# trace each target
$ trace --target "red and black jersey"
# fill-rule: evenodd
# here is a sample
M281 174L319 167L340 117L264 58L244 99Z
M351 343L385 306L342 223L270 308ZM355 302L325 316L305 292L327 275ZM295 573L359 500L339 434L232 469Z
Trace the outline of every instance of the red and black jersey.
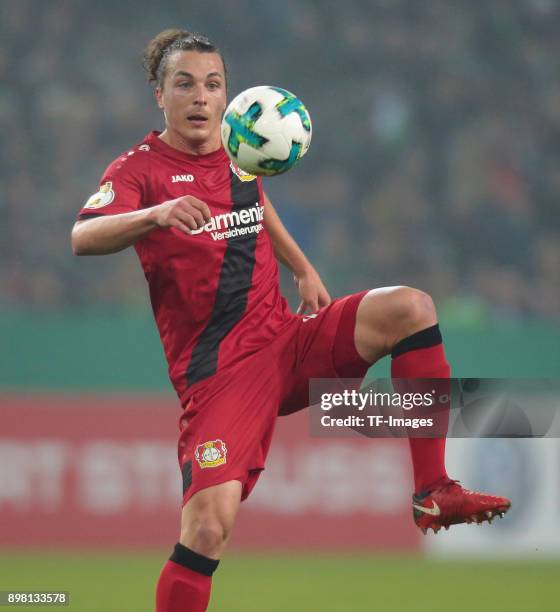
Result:
M151 302L169 366L170 377L183 404L195 384L205 380L266 345L293 316L279 290L278 270L270 238L264 227L264 200L261 180L241 171L231 164L223 148L202 157L188 154L167 145L153 131L141 143L122 155L109 166L101 179L99 191L89 198L78 218L124 213L145 208L186 195L193 195L208 204L213 219L190 236L174 228L156 229L135 244L149 287Z

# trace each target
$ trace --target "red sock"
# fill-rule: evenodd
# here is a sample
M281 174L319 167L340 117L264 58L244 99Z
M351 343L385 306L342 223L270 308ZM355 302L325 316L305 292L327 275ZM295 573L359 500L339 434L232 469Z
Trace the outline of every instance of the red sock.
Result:
M421 393L430 392L434 387L434 383L430 379L450 379L450 367L446 360L439 327L435 325L412 335L399 342L394 348L392 352L391 375L393 379L425 379L416 381L407 381L407 391L413 390ZM409 438L415 485L415 493L427 491L448 479L445 467L445 438ZM448 412L438 414L438 431L447 431ZM449 395L449 384L439 382L438 393ZM394 382L395 390L400 392L399 386L404 386L404 382Z
M156 593L156 612L205 612L207 608L210 597L212 574L218 565L218 561L203 556L178 543L172 555L163 568L158 581Z

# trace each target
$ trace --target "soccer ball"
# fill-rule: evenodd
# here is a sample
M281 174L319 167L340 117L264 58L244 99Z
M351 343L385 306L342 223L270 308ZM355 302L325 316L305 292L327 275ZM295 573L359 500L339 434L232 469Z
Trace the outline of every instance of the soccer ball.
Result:
M232 162L242 170L250 174L271 176L286 172L306 153L310 145L312 130L310 116L302 102L291 93L281 88L269 86L259 86L245 90L233 99L226 110L222 121L221 132L223 145Z

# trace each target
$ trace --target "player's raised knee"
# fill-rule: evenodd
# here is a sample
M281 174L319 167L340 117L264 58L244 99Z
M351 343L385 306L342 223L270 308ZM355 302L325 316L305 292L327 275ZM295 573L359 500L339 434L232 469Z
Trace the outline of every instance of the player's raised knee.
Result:
M201 518L187 525L182 529L181 534L180 542L191 549L198 553L211 558L218 558L224 548L228 535L227 531L220 521L216 519L206 518Z
M435 319L436 315L436 309L432 297L426 292L409 287L410 311L411 318L419 320L430 319Z
M420 290L407 286L396 287L392 297L394 304L394 314L397 319L403 322L406 326L419 327L433 325L436 321L436 311L434 303L430 295Z

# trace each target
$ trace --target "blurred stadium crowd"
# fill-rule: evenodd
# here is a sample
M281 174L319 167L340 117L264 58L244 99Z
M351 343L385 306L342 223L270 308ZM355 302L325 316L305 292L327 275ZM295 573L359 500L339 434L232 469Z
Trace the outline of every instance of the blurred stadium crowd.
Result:
M307 158L288 176L267 180L266 187L286 223L336 295L373 286L405 283L431 292L441 307L468 317L517 318L521 316L560 319L560 7L554 0L351 0L287 0L280 5L270 0L223 2L70 0L22 0L0 3L0 123L3 135L0 192L0 306L9 308L78 309L97 304L134 309L146 308L145 284L133 253L100 260L78 261L70 253L69 230L81 205L96 188L102 172L112 159L162 123L139 63L145 42L164 27L184 27L207 33L223 49L229 65L231 95L250 85L276 84L296 92L308 106L314 123L314 140Z

